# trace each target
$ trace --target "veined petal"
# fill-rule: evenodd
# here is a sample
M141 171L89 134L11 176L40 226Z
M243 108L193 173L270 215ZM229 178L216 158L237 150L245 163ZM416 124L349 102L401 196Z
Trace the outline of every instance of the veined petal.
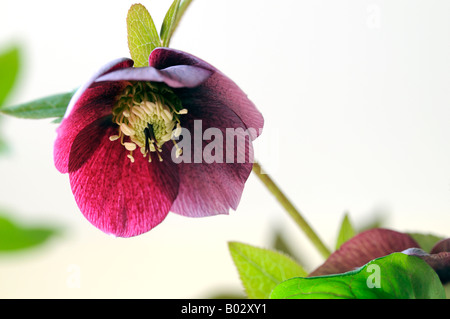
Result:
M110 115L117 93L124 88L125 83L115 82L103 83L99 84L94 82L98 77L121 68L131 67L134 62L126 58L122 58L111 62L104 66L98 71L75 93L70 102L65 115L60 125L57 130L58 136L55 142L54 151L54 160L56 168L62 173L69 173L69 158L71 153L72 145L77 135L87 126L93 122L103 117ZM78 161L79 165L82 162Z
M183 149L183 160L187 159L188 163L184 162L180 163L180 187L178 196L173 205L171 211L181 215L192 217L200 217L221 214L228 214L230 208L236 210L240 201L246 180L251 172L253 164L253 151L251 138L246 129L245 125L233 111L216 101L205 101L192 99L183 101L183 105L191 111L186 116L186 120L182 123L184 128L191 133L191 154L187 154ZM194 108L190 107L191 103L202 106L203 102L208 103L208 107L200 107ZM211 140L202 140L205 132ZM207 149L211 146L210 142L215 144L214 150Z
M235 112L242 120L248 128L253 128L252 139L254 139L261 134L264 124L264 120L262 115L248 98L246 94L230 79L225 75L214 67L206 62L190 54L177 50L169 48L157 48L151 52L149 59L149 65L159 69L164 69L172 66L181 65L186 65L197 66L209 70L214 73L201 85L192 93L205 99L213 99L225 105Z
M109 141L109 136L115 133L115 128L107 128L99 144L85 163L77 170L69 174L73 194L80 209L84 215L92 224L106 233L119 237L133 237L148 231L163 221L177 195L179 182L178 175L178 170L168 157L161 162L157 160L150 162L139 154L134 157L134 164L127 157L128 153L120 144ZM81 133L93 130L98 129L90 127ZM89 134L85 134L86 143L89 143ZM163 152L163 156L171 152ZM94 123L90 126L99 125Z
M81 96L72 112L68 117L64 118L57 130L58 135L54 147L54 160L56 168L62 173L66 173L70 171L69 166L69 159L72 149L73 144L77 136L82 130L95 121L110 115L115 99L117 92L123 89L123 83L103 83L102 85L96 84L85 90L83 96ZM92 136L94 137L93 143L95 143L96 134ZM75 168L72 164L72 170Z
M173 88L193 88L203 83L211 76L212 72L206 69L200 67L184 65L177 65L161 70L156 69L152 67L130 68L121 69L102 76L97 79L96 82L115 81L138 81L159 82L163 82Z

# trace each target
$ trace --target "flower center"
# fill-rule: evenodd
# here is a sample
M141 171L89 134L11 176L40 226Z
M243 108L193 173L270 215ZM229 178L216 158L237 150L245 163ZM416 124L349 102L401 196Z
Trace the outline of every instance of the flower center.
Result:
M116 104L112 111L113 115L113 122L119 126L117 135L110 136L111 141L119 141L130 153L127 157L134 163L133 153L138 147L143 157L149 156L149 162L151 162L151 154L154 153L158 156L159 160L162 161L161 153L163 144L171 140L177 148L176 157L180 156L182 151L178 146L175 140L181 133L180 115L187 114L187 110L182 108L181 102L178 98L168 86L161 83L139 82L130 82L129 84L120 95L118 95Z

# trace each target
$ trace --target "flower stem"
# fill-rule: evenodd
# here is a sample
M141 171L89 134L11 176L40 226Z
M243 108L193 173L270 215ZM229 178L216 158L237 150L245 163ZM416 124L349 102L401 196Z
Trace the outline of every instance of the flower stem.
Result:
M270 176L262 172L262 168L259 164L255 162L253 166L253 171L284 208L291 217L300 228L311 241L321 254L324 258L328 258L331 253L311 227L302 216L300 212L298 211L275 183L270 177Z

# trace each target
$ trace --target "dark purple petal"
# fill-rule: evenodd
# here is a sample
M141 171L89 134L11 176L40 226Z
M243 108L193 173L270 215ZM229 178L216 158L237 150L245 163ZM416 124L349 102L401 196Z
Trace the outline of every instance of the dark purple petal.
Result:
M439 277L443 285L450 282L450 252L446 251L437 253L433 253L429 254L421 249L413 248L412 249L408 249L402 252L408 255L416 256L422 259L426 262L435 270Z
M80 209L86 218L105 233L120 237L131 237L147 232L163 221L177 195L179 182L177 167L170 161L170 153L167 149L163 154L164 159L161 163L155 157L150 164L147 158L143 158L140 153L135 155L135 164L127 158L128 153L120 143L110 141L108 137L117 133L117 128L102 126L101 120L93 123L77 137L79 146L85 144L86 148L79 148L72 154L88 158L83 165L69 174L73 194ZM93 138L100 139L95 148L88 147ZM93 152L87 155L82 152ZM88 132L97 133L93 136ZM104 135L99 135L101 131Z
M245 183L252 169L253 157L253 151L251 143L251 138L247 133L245 125L235 113L225 106L215 102L207 101L209 107L202 107L205 100L182 99L183 104L189 111L188 115L182 117L182 125L191 134L191 153L189 158L185 151L182 157L191 163L179 163L180 181L179 195L170 210L181 215L192 217L200 217L221 214L228 214L230 208L235 210L239 204ZM209 136L210 140L203 139L203 134L208 130L213 130L219 137L215 135ZM208 149L211 145L215 146L215 150ZM200 107L191 108L192 103ZM227 140L227 128L229 136ZM236 141L233 135L236 134ZM233 146L229 141L233 141Z
M374 259L396 252L400 252L409 248L419 248L417 242L410 236L406 234L386 229L378 228L362 232L343 244L340 249L336 251L319 267L310 274L310 276L319 276L333 274L343 273L364 265Z
M163 82L173 88L190 88L195 87L203 83L211 76L212 72L208 70L199 67L183 65L179 65L177 66L169 67L163 70L159 70L152 67L132 68L121 69L107 74L97 79L96 82L115 81L136 81L159 82Z
M433 254L441 252L450 252L450 238L446 238L439 241L435 244L430 253Z
M85 90L83 95L79 99L74 108L68 117L64 118L57 130L58 135L54 147L54 160L56 168L62 173L66 173L75 169L82 164L73 166L69 169L69 159L75 139L80 132L89 125L94 122L110 115L117 93L125 87L120 83L105 83L101 85L93 85L89 88Z
M263 117L252 102L248 98L246 94L230 79L218 70L206 62L190 54L180 51L168 48L158 48L153 50L149 58L149 65L159 69L165 69L172 66L181 65L190 65L195 66L212 71L213 73L210 78L197 88L196 92L197 96L207 100L215 100L228 107L237 114L248 128L252 128L252 140L261 134L264 123ZM209 106L205 103L205 107Z

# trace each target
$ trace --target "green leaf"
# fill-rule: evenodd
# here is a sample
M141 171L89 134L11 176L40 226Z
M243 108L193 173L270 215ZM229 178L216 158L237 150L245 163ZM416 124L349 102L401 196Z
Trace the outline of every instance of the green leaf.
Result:
M4 216L0 216L0 254L3 253L18 251L38 246L44 244L50 238L59 233L56 229L48 227L31 227L19 225L18 223L12 221Z
M437 274L425 261L415 256L411 256L401 253L394 253L373 260L356 270L341 274L303 278L292 278L280 284L272 291L270 298L275 299L397 299L446 299L445 292Z
M0 110L2 113L19 118L34 119L56 118L61 119L64 115L66 111L68 105L75 91L66 93L54 95L46 97L19 105L5 107Z
M338 236L335 249L338 250L343 243L350 239L354 237L356 233L350 221L348 214L345 214L344 218L342 222L340 230Z
M3 105L6 99L13 87L17 77L19 71L20 55L19 48L15 46L11 48L0 54L0 106Z
M283 254L270 250L259 248L244 244L235 242L229 242L229 249L234 262L237 268L248 297L256 299L267 298L274 287L283 281L290 278L300 276L306 276L307 274L304 269L289 257Z
M192 0L182 0L179 6L178 10L174 24L173 30L175 30L178 26L181 20L189 6L192 2Z
M174 0L174 1L168 11L163 22L160 35L162 44L165 47L169 47L171 39L181 20L190 4L191 4L192 0Z
M152 18L150 14L144 6L140 4L134 4L130 9L127 16L128 38L128 44L131 57L135 63L134 67L144 67L148 66L150 53L157 47L161 47L161 42Z
M177 20L177 15L181 0L175 0L172 4L165 16L161 29L161 33L160 33L162 45L165 47L169 47L170 41L173 34L175 30L175 23Z

